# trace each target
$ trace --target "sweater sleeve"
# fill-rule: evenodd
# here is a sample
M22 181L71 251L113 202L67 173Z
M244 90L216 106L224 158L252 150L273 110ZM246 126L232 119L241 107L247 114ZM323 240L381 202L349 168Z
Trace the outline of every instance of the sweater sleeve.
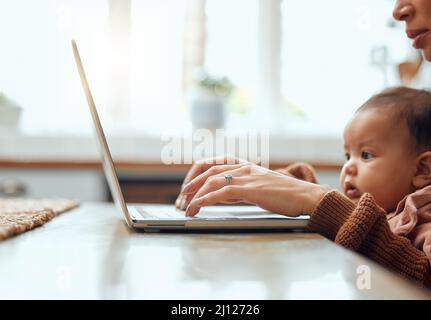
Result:
M317 205L310 216L310 220L307 227L311 230L319 233L340 245L349 249L357 251L362 254L388 268L427 287L431 287L431 268L425 253L415 248L407 238L393 234L390 230L385 211L377 205L371 194L364 194L356 205L349 199L337 191L329 191Z
M275 170L275 171L288 175L290 175L298 179L313 183L317 183L317 179L315 170L312 166L304 162L297 162L299 163L294 163L284 168Z

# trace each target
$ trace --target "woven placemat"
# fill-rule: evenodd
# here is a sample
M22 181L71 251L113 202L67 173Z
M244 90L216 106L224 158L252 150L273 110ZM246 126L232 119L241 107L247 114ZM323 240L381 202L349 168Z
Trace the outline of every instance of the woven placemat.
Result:
M9 198L5 199L0 199L0 241L10 237L32 229L43 224L61 213L76 207L79 205L76 201L64 199L36 199L14 198Z

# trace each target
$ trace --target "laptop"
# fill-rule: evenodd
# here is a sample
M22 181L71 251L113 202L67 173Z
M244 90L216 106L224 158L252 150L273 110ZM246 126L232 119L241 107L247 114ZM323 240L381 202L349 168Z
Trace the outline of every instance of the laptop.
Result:
M103 168L113 199L117 207L122 213L127 224L131 228L154 232L154 231L173 230L181 231L200 230L218 231L229 230L289 230L298 229L303 230L308 221L309 217L305 215L297 217L290 217L269 212L255 206L247 205L224 205L203 207L195 217L186 217L183 211L176 209L174 205L158 204L126 204L122 193L114 164L102 126L96 108L79 53L76 42L72 40L73 52L81 81L93 121L101 151Z

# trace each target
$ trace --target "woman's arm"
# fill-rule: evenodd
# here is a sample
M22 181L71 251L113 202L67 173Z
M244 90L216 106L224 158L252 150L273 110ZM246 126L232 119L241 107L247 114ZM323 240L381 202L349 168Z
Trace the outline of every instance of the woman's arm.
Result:
M201 207L219 203L232 203L243 202L257 205L266 210L290 216L298 216L302 214L308 214L325 194L329 189L326 187L298 179L291 176L282 174L251 163L239 164L234 167L225 165L215 166L197 176L185 185L181 193L188 198L186 205L186 216L192 216L197 215ZM228 174L231 177L230 182L224 176Z
M310 164L303 162L298 162L290 165L284 168L278 169L274 171L290 176L292 176L298 179L313 183L318 183L315 170L314 169Z
M196 215L201 207L223 202L246 202L255 204L265 209L285 215L294 216L304 213L311 213L308 229L319 233L340 245L359 252L379 263L395 271L426 286L431 287L431 272L429 263L425 254L413 246L408 239L393 234L388 225L384 211L376 205L371 195L364 194L357 205L339 192L330 190L326 187L305 181L248 163L239 163L235 165L223 165L206 167L198 166L194 167L196 173L189 176L180 196L187 197L186 206L186 214L192 216ZM224 174L233 176L232 184L227 184Z
M323 197L311 214L310 220L307 227L311 230L319 233L342 246L358 252L383 265L427 287L431 287L431 268L425 253L415 248L407 238L395 235L390 230L385 211L377 205L370 194L364 194L356 205L341 193L332 190Z

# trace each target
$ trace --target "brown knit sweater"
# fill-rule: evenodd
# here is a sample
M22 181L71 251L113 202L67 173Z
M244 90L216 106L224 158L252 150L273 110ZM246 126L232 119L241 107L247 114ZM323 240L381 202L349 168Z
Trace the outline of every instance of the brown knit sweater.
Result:
M409 239L393 234L386 219L386 212L376 204L371 194L363 194L358 204L354 204L349 198L336 191L329 191L321 200L310 215L310 220L307 227L312 231L319 233L343 247L356 251L414 281L431 288L431 266L424 252L419 250L413 246ZM303 163L297 163L278 171L291 174L297 178L311 182L317 183L315 172L310 165Z

